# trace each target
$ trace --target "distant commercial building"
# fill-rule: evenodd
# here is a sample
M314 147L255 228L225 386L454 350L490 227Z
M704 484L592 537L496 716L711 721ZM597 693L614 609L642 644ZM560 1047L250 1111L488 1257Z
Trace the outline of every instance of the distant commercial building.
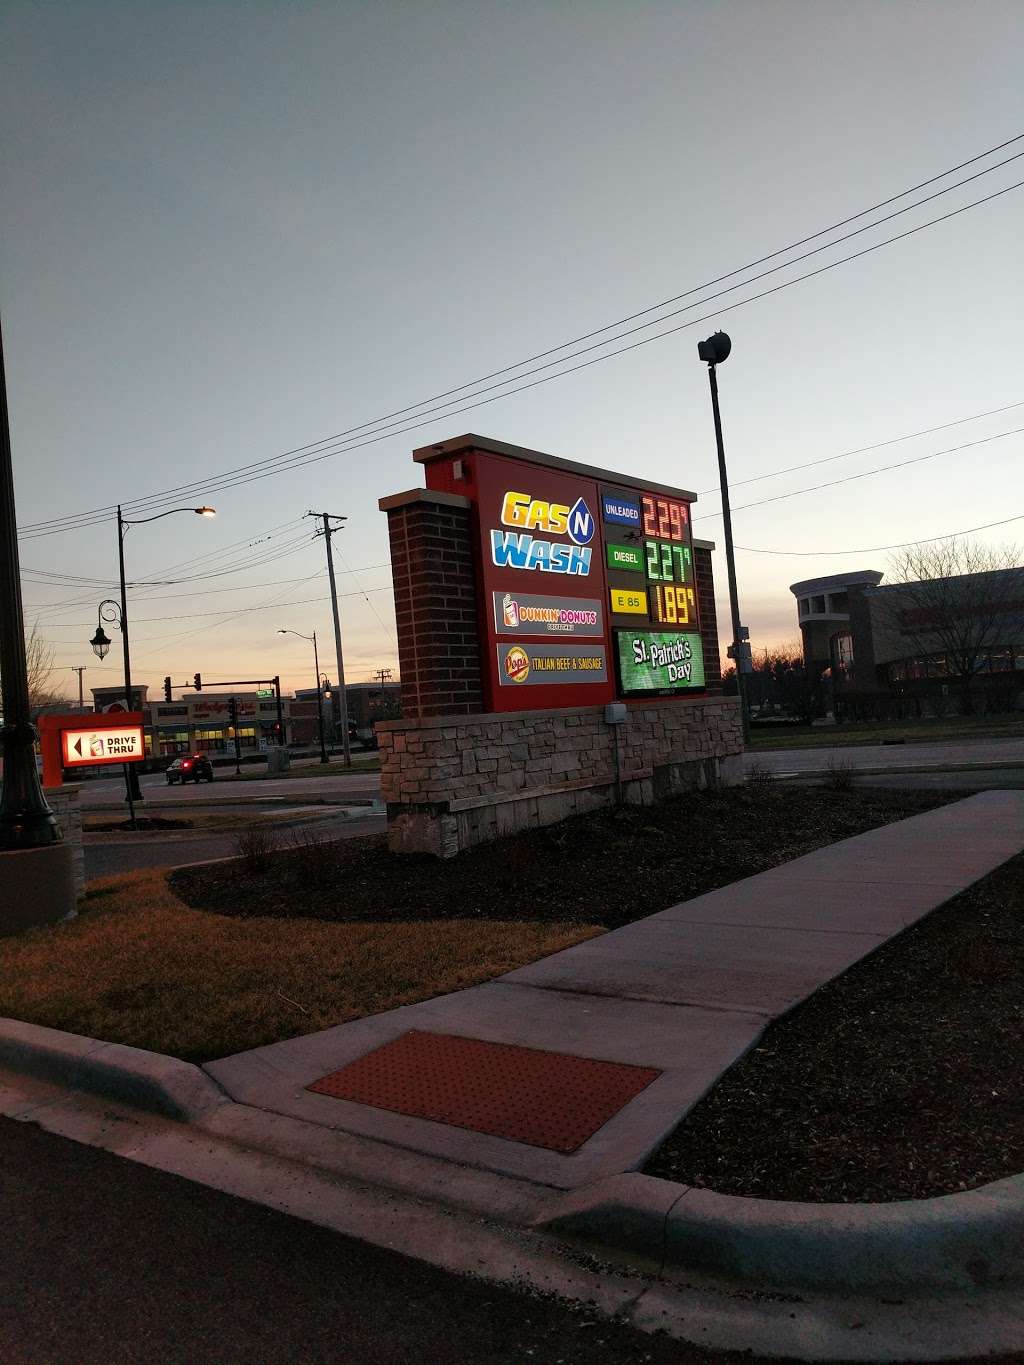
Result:
M146 685L133 685L134 708L146 715L146 747L148 755L172 757L182 753L201 751L213 754L234 752L234 735L228 705L233 696L237 706L239 747L243 755L264 751L278 743L276 698L257 695L255 691L187 693L172 702L148 700ZM355 683L346 688L350 720L355 722L357 734L366 739L372 734L373 720L399 716L400 684ZM294 696L282 696L281 706L285 745L302 748L313 747L320 741L316 689L299 689ZM110 686L93 688L94 712L127 711L123 687ZM333 743L340 708L335 687L330 700L324 700L324 719L327 743Z
M835 704L864 702L885 697L917 699L938 712L956 700L966 687L998 704L1011 705L1024 687L1024 567L922 581L881 585L882 574L871 570L804 581L790 587L797 600L807 668L830 680Z
M850 594L863 588L877 585L883 577L883 573L872 569L805 580L789 586L797 600L798 616L802 639L805 665L819 676L829 670L845 665L850 631Z

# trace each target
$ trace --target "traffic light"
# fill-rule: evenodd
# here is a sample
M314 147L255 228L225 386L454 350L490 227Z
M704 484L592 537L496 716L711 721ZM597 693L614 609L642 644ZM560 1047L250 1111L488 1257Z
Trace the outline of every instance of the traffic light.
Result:
M237 725L238 713L237 700L233 697L229 699L228 708L229 719L232 726Z
M197 671L194 675L194 687L197 691L201 691L202 687L201 673Z
M164 678L164 691L165 701L169 703L172 699L172 685L170 676L169 675Z

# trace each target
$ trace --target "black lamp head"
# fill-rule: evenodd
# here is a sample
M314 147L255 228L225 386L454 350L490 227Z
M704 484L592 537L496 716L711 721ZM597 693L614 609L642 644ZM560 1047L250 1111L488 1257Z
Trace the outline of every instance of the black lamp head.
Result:
M728 357L731 351L731 340L727 333L719 331L706 340L698 343L698 355L701 360L711 364L723 363Z

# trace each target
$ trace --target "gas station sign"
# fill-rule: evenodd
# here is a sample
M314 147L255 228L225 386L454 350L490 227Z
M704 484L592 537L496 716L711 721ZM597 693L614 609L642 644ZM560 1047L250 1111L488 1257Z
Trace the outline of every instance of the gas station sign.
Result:
M645 486L641 481L511 447L500 451L483 446L451 455L431 449L420 452L430 489L466 496L471 504L485 708L502 711L603 704L617 697L668 696L704 691L705 677L694 568L690 505L696 495L680 490Z
M141 726L105 726L101 728L69 729L61 731L63 765L68 768L142 761L145 757L143 730Z

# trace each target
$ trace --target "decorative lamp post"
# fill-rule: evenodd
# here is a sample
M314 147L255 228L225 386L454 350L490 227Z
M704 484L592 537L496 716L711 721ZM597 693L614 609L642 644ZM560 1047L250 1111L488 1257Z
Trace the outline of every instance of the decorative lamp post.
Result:
M36 765L34 747L36 731L32 722L28 683L11 448L2 343L0 335L0 673L2 677L3 727L2 731L3 783L0 804L0 851L37 849L62 842L63 832L43 793ZM0 872L0 881L8 875ZM73 898L69 911L74 912Z
M325 735L323 715L323 696L319 668L316 631L308 636L293 630L279 629L277 633L282 634L292 634L304 639L313 643L316 682L318 726L319 730L319 741L321 754L320 759L321 765L329 762L325 744Z

